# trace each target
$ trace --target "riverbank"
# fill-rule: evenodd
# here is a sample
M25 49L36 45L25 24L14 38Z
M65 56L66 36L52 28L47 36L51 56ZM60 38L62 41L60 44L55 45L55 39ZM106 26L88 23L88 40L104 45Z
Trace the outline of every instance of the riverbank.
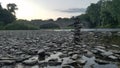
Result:
M106 44L102 42L101 41L103 37L108 36L112 37L112 32L95 32L91 31L85 32L87 31L82 32L81 40L82 38L82 40L80 45L75 45L72 43L73 39L73 33L68 31L53 31L35 30L25 30L15 31L9 30L11 31L0 31L0 59L2 62L0 60L1 67L2 68L7 68L5 67L13 68L13 66L16 68L36 68L43 67L40 65L43 65L44 68L47 66L49 68L65 68L63 67L75 68L75 66L77 66L83 68L89 68L87 67L92 66L95 68L99 67L100 68L119 68L117 64L119 63L120 57L120 51L119 53L120 48L119 44ZM44 48L45 56L45 61L43 58L43 61L36 60L38 53L38 51L43 50ZM119 31L114 34L119 35ZM9 65L6 65L6 63L8 64L9 62ZM35 59L32 57L36 57ZM70 62L65 62L68 61ZM91 62L92 60L92 64ZM36 63L33 63L34 62ZM9 66L10 65L12 66Z

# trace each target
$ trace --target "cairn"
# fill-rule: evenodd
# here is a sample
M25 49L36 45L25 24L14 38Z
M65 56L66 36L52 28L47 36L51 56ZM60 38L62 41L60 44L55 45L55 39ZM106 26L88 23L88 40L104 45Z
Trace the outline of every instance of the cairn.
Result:
M80 45L81 39L80 34L81 36L81 30L82 26L79 19L77 18L75 18L74 26L74 30L73 33L74 31L73 38L73 43L76 45Z

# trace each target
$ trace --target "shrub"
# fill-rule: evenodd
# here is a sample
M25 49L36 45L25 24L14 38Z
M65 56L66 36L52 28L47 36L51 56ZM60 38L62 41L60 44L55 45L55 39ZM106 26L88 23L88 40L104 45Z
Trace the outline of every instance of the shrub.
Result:
M40 28L31 24L27 24L26 22L26 24L22 23L12 23L7 25L6 25L4 29L9 30L38 30Z
M40 29L59 29L60 28L59 25L52 23L46 23L48 24L44 24L40 25Z

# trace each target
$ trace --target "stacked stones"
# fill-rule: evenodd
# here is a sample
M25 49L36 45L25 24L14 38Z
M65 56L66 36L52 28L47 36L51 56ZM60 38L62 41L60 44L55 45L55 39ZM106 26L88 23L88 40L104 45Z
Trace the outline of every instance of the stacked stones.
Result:
M81 40L80 36L81 34L81 30L82 26L78 18L76 18L74 24L74 36L73 41L75 45L80 45Z

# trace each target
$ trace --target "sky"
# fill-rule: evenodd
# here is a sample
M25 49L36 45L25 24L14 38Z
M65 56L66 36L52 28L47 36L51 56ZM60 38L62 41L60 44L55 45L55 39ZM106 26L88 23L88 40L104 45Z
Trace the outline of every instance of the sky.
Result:
M6 8L6 5L9 3L15 3L17 5L18 9L17 11L16 9L16 17L19 19L25 19L29 20L38 19L43 19L43 20L52 18L53 19L57 19L59 17L63 17L61 18L67 17L69 18L70 17L79 15L85 12L86 8L92 3L95 3L99 0L0 0L1 3L4 8Z

